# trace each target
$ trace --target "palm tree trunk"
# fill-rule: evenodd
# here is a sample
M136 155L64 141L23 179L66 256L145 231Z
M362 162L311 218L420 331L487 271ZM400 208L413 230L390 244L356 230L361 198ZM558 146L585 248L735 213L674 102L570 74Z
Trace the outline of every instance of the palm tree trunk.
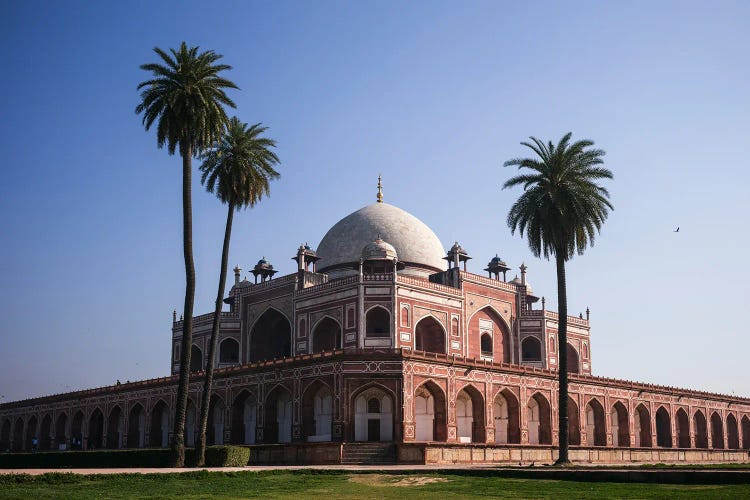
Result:
M172 447L171 465L175 467L183 467L185 463L185 449L184 432L191 358L193 310L195 290L195 272L192 245L192 231L191 170L192 146L180 147L183 163L183 245L186 281L181 348L181 360L178 387L175 406L175 420Z
M229 249L233 218L235 208L234 203L229 203L222 254L219 283L215 306L209 352L206 367L201 406L200 429L199 439L196 451L196 466L202 467L205 463L206 436L209 410L210 399L215 361L215 355L218 339L221 312L223 305L223 296L225 291Z
M564 251L556 251L556 258L558 293L558 312L559 316L558 327L558 376L559 380L558 401L559 441L559 455L555 465L569 465L568 405L568 378L567 355L567 308L566 277Z

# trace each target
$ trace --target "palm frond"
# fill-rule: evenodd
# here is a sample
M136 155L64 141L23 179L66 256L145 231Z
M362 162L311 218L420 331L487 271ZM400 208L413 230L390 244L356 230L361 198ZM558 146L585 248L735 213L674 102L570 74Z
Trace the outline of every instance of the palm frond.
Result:
M503 189L522 185L524 191L508 212L507 223L513 234L517 231L528 240L529 248L535 256L560 256L567 260L577 253L582 254L588 246L592 246L610 211L614 209L609 199L608 189L596 183L602 179L613 179L612 172L602 166L605 153L602 149L591 149L595 142L587 139L571 142L572 133L566 133L556 145L550 141L546 144L533 136L530 141L520 143L535 152L536 158L514 158L503 163L504 167L513 166L532 171L512 177L503 184Z
M156 123L157 131L157 144L161 147L166 145L170 154L174 153L179 145L180 151L190 151L196 155L213 144L220 137L227 119L225 107L234 108L235 104L226 94L226 89L238 89L237 84L218 75L232 68L227 64L214 64L223 57L212 51L199 52L199 47L189 47L183 41L178 48L167 51L157 47L153 49L162 63L149 63L139 66L151 74L151 78L140 83L136 88L141 91L141 101L135 108L136 114L142 115L143 124L147 131Z
M232 117L227 124L224 133L211 149L202 154L203 162L201 166L201 181L209 192L213 192L222 202L231 204L237 208L253 207L264 196L268 196L270 192L270 182L281 175L273 168L281 162L273 150L276 146L275 141L262 135L268 129L259 123L249 127L236 117Z

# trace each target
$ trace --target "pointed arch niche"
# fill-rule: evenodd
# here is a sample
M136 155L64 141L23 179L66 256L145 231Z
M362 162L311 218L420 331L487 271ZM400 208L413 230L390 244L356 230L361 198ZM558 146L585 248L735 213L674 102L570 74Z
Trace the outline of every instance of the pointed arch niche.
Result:
M613 445L621 447L630 447L630 438L629 425L628 410L622 402L619 401L614 404L610 413L610 422Z
M415 437L415 441L446 441L447 437L447 424L446 420L447 410L446 400L444 391L435 383L431 381L427 381L416 389L414 395Z
M332 435L333 409L333 402L332 393L329 387L321 381L315 381L306 389L302 399L302 423L303 437L310 442L316 442L331 441Z
M108 418L107 433L107 448L112 449L118 449L122 447L122 441L124 422L124 418L122 410L119 405L116 405L111 408Z
M207 445L219 445L224 444L224 424L225 406L223 400L214 393L209 400L209 405L208 418L206 432L206 441Z
M492 357L493 361L509 363L511 359L510 338L510 332L505 322L492 307L487 306L481 309L472 315L469 321L468 329L469 341L469 356L474 358L487 357ZM491 352L484 351L482 347L491 347Z
M693 419L695 438L695 447L701 449L708 449L708 440L707 421L705 416L701 410L697 410L694 414Z
M649 410L641 403L636 408L635 414L634 416L636 444L637 447L652 447L651 422Z
M394 416L394 401L391 395L379 387L371 387L365 389L354 397L354 440L374 442L393 440Z
M456 411L457 429L459 442L473 442L478 443L485 442L485 436L486 432L484 414L484 400L480 392L473 386L467 385L457 393L456 400Z
M660 406L656 413L657 447L672 448L671 421L668 411L662 406Z
M169 426L169 415L170 411L168 406L163 400L159 400L154 406L151 411L149 446L165 448L168 446Z
M519 407L518 400L510 390L504 389L496 395L493 405L493 410L495 434L495 444L516 444L520 443L520 430Z
M289 390L283 386L277 385L266 398L265 407L265 420L264 443L290 443L292 434L293 404L291 394Z
M255 444L256 440L257 402L255 395L247 390L242 390L233 400L232 408L231 442L234 444Z
M253 362L286 357L291 356L291 325L288 319L280 312L273 308L269 308L261 315L252 327L250 331L248 361Z
M552 443L551 434L551 415L549 402L545 396L537 392L529 400L527 404L528 438L530 444L537 444L548 445Z
M419 351L442 354L446 354L446 333L442 325L432 316L425 316L415 325L415 349Z
M587 446L606 446L607 442L605 424L606 426L604 408L596 398L592 398L586 406L586 424Z
M690 448L690 436L689 419L687 413L683 408L679 408L676 413L675 417L677 440L677 446L680 448Z
M239 363L239 353L240 351L239 342L233 338L229 337L222 340L219 346L219 363L224 364L234 364Z
M338 349L342 348L342 336L341 327L337 321L327 316L320 320L314 327L312 335L312 352L316 353Z
M387 338L391 336L391 326L390 313L384 306L376 305L367 310L365 317L365 327L366 337L371 338Z

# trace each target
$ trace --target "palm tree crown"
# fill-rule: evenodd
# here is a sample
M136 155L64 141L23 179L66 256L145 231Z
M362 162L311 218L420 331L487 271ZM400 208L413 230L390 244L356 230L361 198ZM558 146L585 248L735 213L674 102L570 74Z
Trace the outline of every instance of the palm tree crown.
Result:
M141 69L152 72L153 78L138 84L138 90L142 89L141 102L136 108L137 115L143 113L143 124L147 130L157 121L157 140L159 147L167 146L171 155L179 144L181 152L189 150L193 154L209 146L218 138L227 119L223 106L235 107L234 102L224 93L227 88L238 89L233 82L219 76L219 72L232 68L225 64L213 64L223 57L210 50L198 54L199 47L188 47L183 41L178 50L170 49L170 54L157 47L153 49L165 64L152 63L140 65Z
M531 136L532 143L522 142L535 153L539 158L517 158L506 161L503 166L515 166L533 171L516 176L505 182L503 189L521 185L525 190L511 208L507 217L507 222L513 234L518 229L522 236L526 233L531 251L535 256L549 258L550 254L568 260L576 253L582 254L588 245L593 243L596 234L612 209L607 189L595 183L601 179L612 179L612 172L600 166L605 152L599 149L586 149L595 144L589 140L583 140L570 144L571 133L567 133L556 146L550 141L547 145Z
M279 174L273 167L279 163L279 159L272 149L276 147L275 141L261 135L268 129L259 123L251 126L241 122L237 117L233 117L227 125L225 133L212 149L203 156L204 160L200 168L202 172L201 180L209 192L213 192L224 203L233 205L237 208L253 206L265 195L269 195L269 181L278 178Z

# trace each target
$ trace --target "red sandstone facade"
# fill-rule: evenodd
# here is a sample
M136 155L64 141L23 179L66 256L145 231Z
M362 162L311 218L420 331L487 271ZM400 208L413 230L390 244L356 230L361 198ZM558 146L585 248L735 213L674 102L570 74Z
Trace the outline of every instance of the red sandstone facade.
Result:
M209 444L233 443L257 446L259 460L336 462L346 458L343 443L374 442L396 444L400 461L419 462L551 460L557 440L557 316L532 294L523 265L520 279L505 282L496 271L493 278L466 272L467 254L457 245L451 249L447 271L435 269L434 262L399 261L402 248L411 244L396 237L395 247L379 239L365 248L358 263L316 269L316 261L326 259L303 245L297 253L298 273L272 279L273 269L264 259L252 271L262 282L239 281L239 269L227 300L230 310L222 313L217 366L209 423ZM750 399L592 376L589 318L569 317L567 358L571 373L569 415L573 459L592 461L747 461L750 447ZM163 447L170 441L179 362L182 321L174 321L170 377L0 404L0 450L28 451L35 436L43 449ZM194 318L193 369L186 435L188 446L195 442L199 393L213 314Z

